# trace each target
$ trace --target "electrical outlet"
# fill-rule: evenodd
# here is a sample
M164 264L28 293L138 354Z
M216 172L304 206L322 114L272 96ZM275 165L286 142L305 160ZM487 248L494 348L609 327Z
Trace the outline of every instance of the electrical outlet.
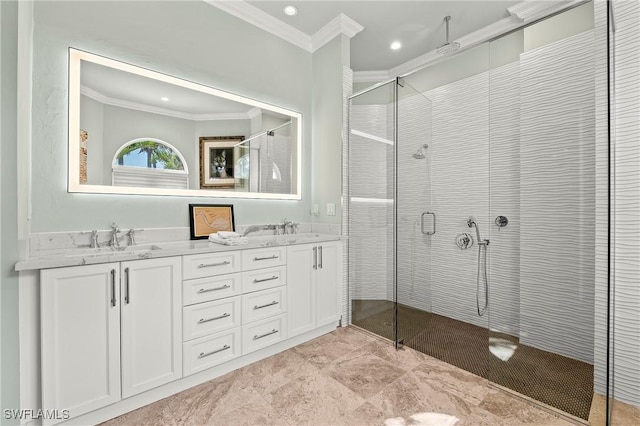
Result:
M313 204L313 209L312 211L313 215L318 216L319 214L319 205L317 204Z
M335 203L327 203L326 209L328 217L329 216L335 216L336 212L336 208Z

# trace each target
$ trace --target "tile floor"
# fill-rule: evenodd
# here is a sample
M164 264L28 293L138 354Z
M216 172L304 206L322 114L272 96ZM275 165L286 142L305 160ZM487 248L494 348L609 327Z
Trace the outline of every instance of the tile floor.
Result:
M435 425L440 426L523 425L558 426L572 424L525 401L489 387L487 380L408 348L397 351L390 344L351 327L345 327L333 332L208 382L106 422L106 426L125 425L319 425ZM459 420L453 424L449 416L454 416Z

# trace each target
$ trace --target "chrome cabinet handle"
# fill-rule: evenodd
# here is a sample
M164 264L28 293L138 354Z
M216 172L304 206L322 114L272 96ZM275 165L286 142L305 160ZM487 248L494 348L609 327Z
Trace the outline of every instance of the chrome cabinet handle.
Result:
M313 269L317 269L317 258L318 260L317 253L317 247L313 247L313 255L314 259L313 264Z
M230 261L224 261L222 262L206 264L200 264L196 267L199 268L204 268L211 267L222 266L227 265L231 263Z
M253 283L259 283L268 281L275 280L279 278L278 276L271 276L273 277L262 279L255 279L254 278Z
M130 303L130 291L129 286L130 288L129 277L129 268L127 267L124 272L125 272L125 303L128 304Z
M202 288L198 290L198 294L200 294L214 291L221 290L225 289L230 288L230 285L225 284L225 285L218 287L206 289Z
M116 300L115 277L116 273L115 269L111 269L111 303L112 307L116 307Z
M256 310L279 304L279 302L277 301L273 301L273 302L263 305L255 305L253 309Z
M229 317L230 315L229 313L225 313L219 316L206 319L200 319L198 322L198 324L206 323L209 322L225 318Z
M204 353L205 352L200 353L198 357L199 359L207 357L223 351L227 350L231 348L230 346L225 344L222 348L210 352Z
M255 261L270 260L274 259L278 259L280 257L277 255L272 255L274 256L264 257L254 257L253 260Z
M421 216L421 230L422 234L427 235L434 235L436 232L436 217L435 213L431 212L423 212ZM433 227L431 231L425 231L424 227L425 225L425 221L424 219L425 215L432 215L433 217Z
M278 333L279 330L278 330L274 328L272 331L261 335L254 335L253 340L257 340L268 336L273 334Z
M318 268L323 268L323 248L324 247L320 246L318 248L319 253L319 257Z

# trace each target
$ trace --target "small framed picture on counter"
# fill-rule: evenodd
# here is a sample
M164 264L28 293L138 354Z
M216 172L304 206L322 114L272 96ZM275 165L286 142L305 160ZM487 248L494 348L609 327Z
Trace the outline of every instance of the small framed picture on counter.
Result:
M191 240L203 239L207 239L210 234L220 231L235 231L234 214L233 205L194 204L189 204L189 212Z

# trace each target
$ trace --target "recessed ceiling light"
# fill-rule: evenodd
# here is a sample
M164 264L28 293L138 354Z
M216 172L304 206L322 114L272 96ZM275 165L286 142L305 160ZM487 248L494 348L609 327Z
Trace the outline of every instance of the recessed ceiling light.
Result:
M391 43L390 48L393 50L397 50L401 48L402 46L402 45L399 41L395 41Z
M298 9L294 6L292 5L288 5L283 8L283 12L287 15L289 16L293 16L297 14L298 13Z
M169 100L169 98L167 97L162 97L161 100L165 102L168 102Z

